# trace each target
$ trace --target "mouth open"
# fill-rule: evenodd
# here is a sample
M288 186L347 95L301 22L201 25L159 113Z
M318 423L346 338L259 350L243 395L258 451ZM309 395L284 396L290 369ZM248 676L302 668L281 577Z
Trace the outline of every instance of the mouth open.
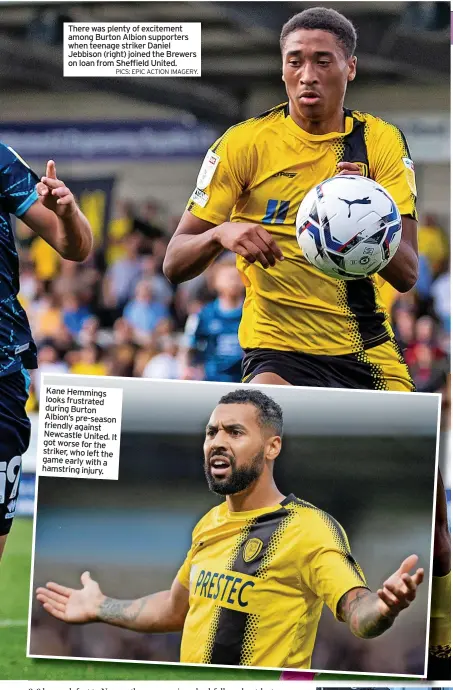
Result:
M213 456L210 460L210 466L211 474L216 477L220 477L225 475L228 471L230 469L231 465L230 461L224 456Z

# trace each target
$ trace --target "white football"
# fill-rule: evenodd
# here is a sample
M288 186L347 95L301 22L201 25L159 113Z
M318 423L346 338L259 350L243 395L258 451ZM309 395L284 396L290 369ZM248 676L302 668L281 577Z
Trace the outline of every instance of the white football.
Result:
M298 243L306 259L314 266L324 273L332 277L343 280L363 279L383 269L393 257L398 248L401 239L402 225L400 213L390 194L380 185L371 179L356 175L344 175L327 179L309 191L300 205L296 219L296 231Z

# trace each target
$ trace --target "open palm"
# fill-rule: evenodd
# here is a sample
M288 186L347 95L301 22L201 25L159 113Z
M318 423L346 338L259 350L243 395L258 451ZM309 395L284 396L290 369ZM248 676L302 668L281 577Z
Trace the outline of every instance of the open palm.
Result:
M383 588L378 590L379 604L381 614L385 616L395 616L402 610L408 607L415 598L417 587L423 582L424 572L422 568L418 568L415 573L411 576L410 571L415 568L419 558L414 554L405 559L398 570L389 577L383 584Z
M81 577L82 589L78 589L69 588L53 582L48 582L46 587L39 587L36 592L36 597L42 604L44 609L50 614L56 618L68 623L85 623L95 621L97 617L97 610L104 597L97 582L92 580L88 572L84 572Z

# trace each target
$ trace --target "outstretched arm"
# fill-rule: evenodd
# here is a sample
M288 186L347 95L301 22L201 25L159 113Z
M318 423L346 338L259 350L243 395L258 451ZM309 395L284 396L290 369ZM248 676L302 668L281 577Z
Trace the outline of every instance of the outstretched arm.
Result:
M384 582L383 588L374 593L364 588L355 588L349 591L340 599L337 610L339 618L347 623L352 633L358 637L365 638L371 638L379 636L392 626L395 619L402 610L408 607L415 598L417 587L422 583L424 572L420 567L414 575L410 575L410 570L415 567L418 560L417 556L413 555L405 559L399 569Z
M54 617L68 623L102 622L136 631L147 632L168 632L182 630L188 610L189 591L175 578L170 590L156 593L136 600L122 600L106 597L102 592L97 582L92 580L89 573L85 572L81 575L82 589L76 590L49 581L45 587L37 589L37 599L43 604L43 608Z

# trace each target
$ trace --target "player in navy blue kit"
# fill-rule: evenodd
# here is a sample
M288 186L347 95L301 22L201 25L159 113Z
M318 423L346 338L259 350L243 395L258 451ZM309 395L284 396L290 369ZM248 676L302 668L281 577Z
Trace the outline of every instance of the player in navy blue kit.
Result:
M14 240L10 216L14 215L19 218L53 247L63 258L82 262L88 255L92 246L92 233L88 222L78 207L71 192L57 176L54 161L48 161L45 176L40 179L12 148L0 143L0 559L14 517L20 482L21 457L28 447L30 434L30 423L24 409L28 396L29 377L27 369L37 368L36 346L33 341L27 317L17 298L19 290L19 262Z
M218 297L204 306L197 315L193 315L187 320L186 331L189 365L201 364L203 368L203 378L208 381L239 382L241 378L241 364L243 356L243 351L239 344L237 333L242 314L244 287L234 263L221 262L214 266L214 288Z

